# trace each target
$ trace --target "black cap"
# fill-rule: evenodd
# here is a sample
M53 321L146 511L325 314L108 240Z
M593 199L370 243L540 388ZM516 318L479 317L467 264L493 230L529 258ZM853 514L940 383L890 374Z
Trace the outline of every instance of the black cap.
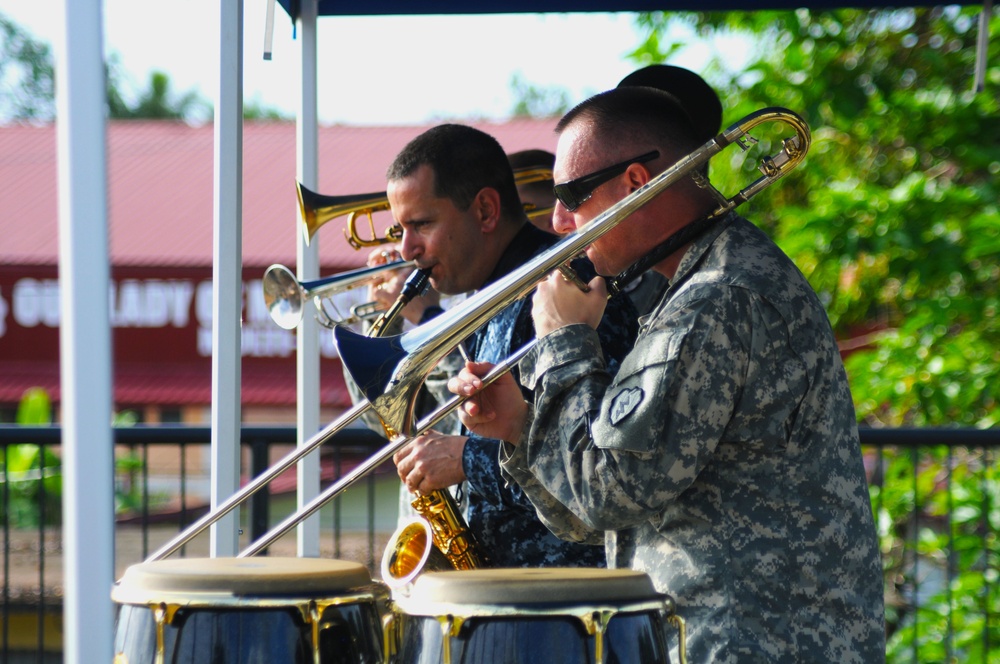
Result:
M684 68L663 64L654 64L636 70L621 80L617 87L636 86L652 87L667 93L676 100L679 106L687 115L698 134L697 138L705 142L717 135L721 129L722 115L722 105L716 92L697 74Z
M554 165L555 155L551 152L540 149L529 149L508 154L508 160L512 168L516 170L536 168L543 169L552 169Z

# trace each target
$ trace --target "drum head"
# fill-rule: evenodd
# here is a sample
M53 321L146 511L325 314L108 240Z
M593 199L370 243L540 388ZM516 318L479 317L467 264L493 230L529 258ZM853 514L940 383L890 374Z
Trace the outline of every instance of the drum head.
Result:
M166 595L178 595L220 593L231 596L335 595L354 588L370 585L373 581L364 565L348 561L312 558L253 557L245 558L219 557L215 558L192 558L163 560L137 564L129 567L112 592L112 598L120 602L138 603L159 602Z
M589 568L529 568L426 572L416 579L407 592L394 593L394 604L401 624L400 659L401 664L439 664L447 659L453 664L469 664L487 661L514 664L582 664L669 663L666 620L673 611L673 598L657 592L648 575L638 571Z
M159 664L164 661L191 664L268 664L280 662L321 662L325 664L375 664L383 662L380 605L388 599L387 588L373 582L366 567L356 563L330 559L260 557L256 558L193 558L150 562L130 566L112 592L112 598L120 604L115 636L115 657L130 664Z
M625 569L579 568L558 568L518 569L481 569L462 571L427 572L416 579L409 594L410 598L434 604L460 604L527 605L628 603L653 599L660 597L646 573Z

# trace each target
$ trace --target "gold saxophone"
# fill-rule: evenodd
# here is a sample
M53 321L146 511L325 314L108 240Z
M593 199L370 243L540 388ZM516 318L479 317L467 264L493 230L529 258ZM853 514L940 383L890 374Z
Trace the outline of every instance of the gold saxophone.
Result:
M390 538L383 555L381 567L383 581L391 587L400 587L409 584L424 570L467 570L483 567L484 561L480 547L460 511L456 500L446 488L425 493L417 492L411 505L420 517L403 524Z
M457 502L447 489L417 494L411 505L421 518L405 524L392 535L382 558L382 579L391 587L405 586L426 569L444 569L467 570L482 567L484 559L480 552L480 548L459 509ZM367 336L378 337L385 333L389 323L413 297L426 290L428 277L418 269L408 280L396 302L373 323ZM379 417L388 440L394 439L398 434Z

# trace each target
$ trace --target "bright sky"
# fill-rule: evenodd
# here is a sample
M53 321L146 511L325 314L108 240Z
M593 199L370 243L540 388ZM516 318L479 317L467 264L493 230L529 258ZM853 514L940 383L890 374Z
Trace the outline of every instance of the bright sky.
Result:
M319 115L321 123L366 124L412 124L442 119L505 118L514 106L510 83L515 74L531 86L565 88L572 103L611 86L636 67L624 56L639 44L633 14L594 14L590 13L470 16L319 17ZM213 101L218 83L218 4L201 0L104 0L106 53L117 53L130 85L145 90L151 70L167 72L175 95L195 90ZM266 0L246 0L244 7L244 98L294 115L298 96L299 48L289 16L276 4L272 60L263 60ZM1 0L0 11L37 38L60 50L63 0ZM676 33L692 41L671 63L701 71L710 54L710 48L679 27Z

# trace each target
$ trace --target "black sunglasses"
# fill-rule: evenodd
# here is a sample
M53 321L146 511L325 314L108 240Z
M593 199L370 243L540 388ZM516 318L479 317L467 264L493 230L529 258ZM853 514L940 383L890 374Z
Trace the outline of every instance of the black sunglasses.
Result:
M554 195L568 211L573 212L591 197L597 187L626 171L628 167L634 163L644 163L659 157L659 152L655 150L637 157L627 160L566 182L554 185L553 190Z

